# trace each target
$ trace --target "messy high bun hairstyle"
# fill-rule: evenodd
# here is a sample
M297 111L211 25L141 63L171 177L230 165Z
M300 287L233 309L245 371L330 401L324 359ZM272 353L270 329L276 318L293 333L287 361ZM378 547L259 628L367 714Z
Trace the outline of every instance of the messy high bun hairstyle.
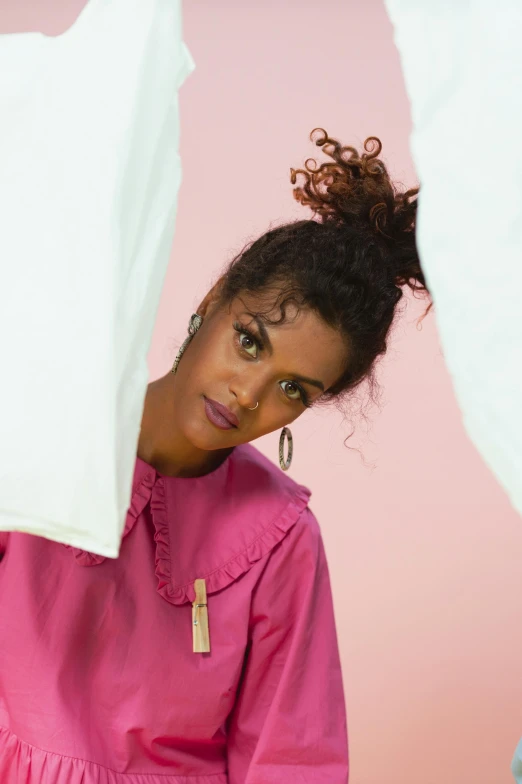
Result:
M341 331L347 342L349 360L344 373L323 397L332 398L354 389L364 380L371 380L376 359L386 351L388 335L397 305L403 295L403 286L409 286L414 292L427 291L415 243L415 224L418 188L400 192L391 181L385 165L379 157L382 147L380 140L372 136L366 140L362 154L352 147L343 146L323 129L315 129L310 137L329 159L320 165L313 158L306 161L303 169L290 170L295 198L314 212L313 218L287 224L266 232L233 260L223 278L221 296L225 305L244 293L275 292L268 312L258 314L271 324L286 320L289 303L298 308L312 308L329 325Z

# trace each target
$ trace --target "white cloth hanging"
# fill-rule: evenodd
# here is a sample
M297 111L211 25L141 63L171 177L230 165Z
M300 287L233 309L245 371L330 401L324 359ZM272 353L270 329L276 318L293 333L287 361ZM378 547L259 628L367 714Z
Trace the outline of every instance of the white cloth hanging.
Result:
M518 0L497 0L492 8L491 0L439 0L385 0L392 21L412 110L413 128L411 146L421 185L417 234L421 259L433 297L442 345L468 433L485 460L508 493L515 508L522 513L522 320L520 312L522 285L522 152L519 141L522 135L522 45L522 6ZM522 739L512 760L512 772L518 784L522 784Z
M498 0L492 9L491 0L440 0L386 0L401 58L413 119L411 146L421 185L417 237L421 259L434 300L441 342L468 433L485 460L508 493L515 508L522 513L522 322L520 311L522 284L522 152L519 141L522 135L522 110L519 98L522 92L522 4L517 0Z
M3 295L0 310L1 357L0 416L0 530L26 531L109 557L117 556L129 498L143 403L148 379L146 359L171 246L181 171L178 150L178 89L193 67L191 57L182 41L180 0L90 0L73 27L56 39L35 33L0 36L0 265Z

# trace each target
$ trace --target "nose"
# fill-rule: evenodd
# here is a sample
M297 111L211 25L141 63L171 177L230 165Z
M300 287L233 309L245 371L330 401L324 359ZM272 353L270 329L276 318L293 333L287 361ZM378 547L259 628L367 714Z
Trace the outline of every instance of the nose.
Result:
M262 394L262 385L259 379L255 379L255 374L249 373L243 373L232 378L229 384L229 389L231 393L237 400L240 406L251 410L256 408Z

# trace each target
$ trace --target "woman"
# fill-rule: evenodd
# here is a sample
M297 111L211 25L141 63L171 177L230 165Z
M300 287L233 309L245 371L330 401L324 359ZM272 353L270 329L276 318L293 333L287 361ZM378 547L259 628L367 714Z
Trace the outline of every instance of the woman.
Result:
M119 560L113 561L23 534L4 535L0 568L1 626L0 653L0 781L4 784L226 784L285 782L342 784L348 776L343 692L327 568L318 526L308 507L309 493L246 444L252 440L290 424L310 406L348 394L371 374L375 361L386 349L386 338L404 285L425 289L414 238L417 191L397 193L379 156L380 141L369 139L362 155L317 131L314 138L331 160L320 166L309 160L304 170L292 172L296 198L312 208L315 217L269 231L235 259L191 319L189 335L170 373L150 385L145 405L131 500ZM279 462L285 469L291 456L282 451Z

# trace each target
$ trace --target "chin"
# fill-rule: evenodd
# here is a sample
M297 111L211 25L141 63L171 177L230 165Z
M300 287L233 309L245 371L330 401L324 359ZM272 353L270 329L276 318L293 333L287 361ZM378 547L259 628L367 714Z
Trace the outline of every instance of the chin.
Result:
M204 451L211 451L229 448L236 445L235 440L232 436L237 436L237 431L220 431L211 424L205 420L201 421L184 423L183 434L188 441L197 449Z

